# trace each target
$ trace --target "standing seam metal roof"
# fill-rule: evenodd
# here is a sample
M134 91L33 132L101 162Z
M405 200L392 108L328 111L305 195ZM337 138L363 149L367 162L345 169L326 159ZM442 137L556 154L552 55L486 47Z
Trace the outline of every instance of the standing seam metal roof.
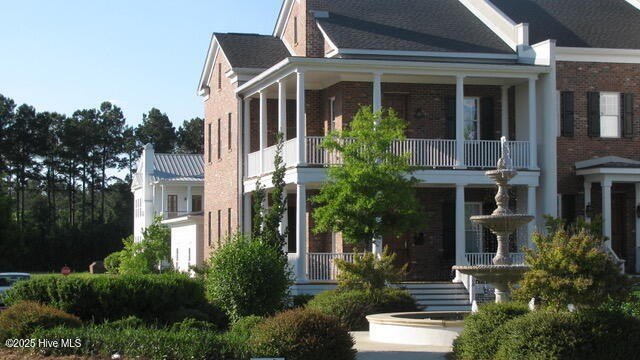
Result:
M153 179L156 181L203 181L204 177L204 156L201 154L154 154L154 168Z

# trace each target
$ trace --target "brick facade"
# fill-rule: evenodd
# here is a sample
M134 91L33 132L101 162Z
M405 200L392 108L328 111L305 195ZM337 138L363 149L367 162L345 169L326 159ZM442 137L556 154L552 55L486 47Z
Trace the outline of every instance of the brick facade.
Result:
M208 259L210 254L224 239L228 234L229 224L233 233L239 225L238 180L239 173L238 164L238 133L239 129L238 114L238 101L235 93L236 85L232 84L224 74L230 69L230 65L222 52L219 51L215 70L212 77L210 95L205 102L205 164L204 219L204 258ZM220 121L220 145L218 141L218 121ZM217 68L221 63L222 69L220 73ZM229 145L229 129L231 133L231 142ZM218 144L221 150L218 158ZM220 238L218 234L218 228L220 228ZM221 72L222 78L218 79ZM228 120L231 113L231 121Z
M574 133L572 137L559 136L557 142L558 164L558 193L569 196L564 199L568 201L574 198L575 204L566 203L562 206L575 209L575 216L584 216L585 203L584 196L583 177L576 175L575 162L606 156L616 156L640 161L640 64L589 63L585 62L557 62L557 87L559 91L574 91ZM610 138L592 137L588 136L587 105L587 92L604 92L635 93L633 132L633 137ZM635 191L632 184L613 183L612 194L614 199L618 193L622 200L615 200L612 225L614 233L613 246L620 257L626 260L627 271L633 272L635 263ZM602 194L600 184L592 184L591 204L594 214L600 214L602 210ZM620 207L624 208L623 212L615 212Z

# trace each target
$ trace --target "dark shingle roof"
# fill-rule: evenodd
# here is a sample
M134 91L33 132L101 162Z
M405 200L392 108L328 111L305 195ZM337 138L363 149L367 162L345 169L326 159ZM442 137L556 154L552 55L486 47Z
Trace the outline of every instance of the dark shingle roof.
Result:
M203 181L204 177L204 158L202 154L164 154L158 153L154 155L154 170L153 177L155 181Z
M549 39L555 39L558 46L567 47L622 48L631 49L640 49L640 11L624 0L490 0L516 23L524 22L529 23L530 37L530 43L534 44Z
M318 22L338 48L378 50L491 53L513 53L513 50L488 28L457 0L323 0L316 10L329 11L329 18L317 18Z
M223 33L215 33L214 35L218 41L232 67L247 68L258 68L262 69L270 67L289 56L290 54L283 42L278 38L273 36L253 34Z

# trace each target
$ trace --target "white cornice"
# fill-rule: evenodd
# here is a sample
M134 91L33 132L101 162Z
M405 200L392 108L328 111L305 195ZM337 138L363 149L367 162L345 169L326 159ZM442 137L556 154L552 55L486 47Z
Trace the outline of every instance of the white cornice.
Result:
M556 61L562 61L589 62L620 63L625 63L640 64L640 50L636 49L616 49L594 48L561 47L560 47L557 47Z
M640 0L626 0L628 3L635 7L639 10L640 10Z
M320 24L320 23L315 22L322 35L326 43L328 43L331 48L331 50L326 54L324 55L328 55L331 54L331 55L326 57L331 57L335 55L337 53L338 49L338 48L328 35L327 35L325 31Z
M510 47L514 50L516 50L518 46L523 44L519 40L517 25L515 22L491 2L487 0L459 0L461 4L462 4Z
M351 49L338 48L334 56L347 55L368 55L391 56L425 57L450 58L479 59L510 60L517 60L518 56L515 54L504 54L482 53L443 52L431 51L407 51L385 50L352 49Z
M284 0L274 29L273 36L280 38L284 32L286 25L294 4L298 0Z

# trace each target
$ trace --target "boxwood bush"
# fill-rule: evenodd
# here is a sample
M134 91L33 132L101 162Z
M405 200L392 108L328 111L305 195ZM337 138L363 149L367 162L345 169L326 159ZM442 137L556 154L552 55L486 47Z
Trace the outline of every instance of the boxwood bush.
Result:
M228 332L224 334L226 346L224 353L228 355L231 358L241 360L250 359L250 350L248 344L252 334L253 330L256 326L264 321L264 318L252 315L240 319L233 324Z
M285 308L289 297L289 287L292 282L292 275L285 257L278 248L266 242L248 240L241 233L233 236L219 249L212 255L209 268L205 277L206 292L209 299L220 306L228 315L234 321L244 316L255 315L261 316L270 315Z
M317 295L307 304L308 308L317 310L323 313L337 318L344 327L351 331L367 330L368 326L367 315L379 313L404 312L417 311L415 299L406 291L399 289L386 288L372 291L358 290L345 290L337 289L324 292Z
M504 332L495 358L500 360L513 359L591 359L596 360L633 359L637 358L640 351L640 344L637 340L640 335L640 320L617 312L591 311L585 311L577 313L546 311L535 311L524 316L513 319L504 326Z
M36 329L40 328L47 329L63 325L69 327L79 327L81 323L80 319L55 308L47 306L34 302L20 302L1 312L0 313L0 335L3 340L7 338L28 338Z
M144 327L134 328L123 328L117 329L104 324L100 325L93 325L82 328L73 328L61 327L45 330L38 330L31 336L36 339L80 339L81 346L75 347L40 348L37 350L45 354L58 356L68 355L98 356L108 358L117 352L124 358L129 359L142 358L152 360L204 360L223 359L227 358L223 353L224 343L221 335L216 332L192 329L186 330L178 330L165 328L161 329Z
M265 319L254 328L249 343L250 352L252 357L280 357L290 360L322 360L326 359L341 360L354 360L356 352L353 348L354 342L347 330L334 318L313 310L298 308L281 313L273 317Z
M523 315L529 312L527 305L518 303L509 302L507 303L491 303L480 306L479 312L470 315L465 319L464 330L454 342L454 353L457 359L463 360L486 359L493 359L501 340L502 325L515 318Z
M99 275L72 275L68 276L54 275L37 276L27 281L17 283L7 294L7 303L12 304L22 301L34 301L52 306L77 316L84 320L93 320L97 322L120 319L130 316L135 316L147 321L176 322L188 317L204 320L223 322L220 312L210 306L205 297L202 282L175 273L161 275L129 275L125 276Z

